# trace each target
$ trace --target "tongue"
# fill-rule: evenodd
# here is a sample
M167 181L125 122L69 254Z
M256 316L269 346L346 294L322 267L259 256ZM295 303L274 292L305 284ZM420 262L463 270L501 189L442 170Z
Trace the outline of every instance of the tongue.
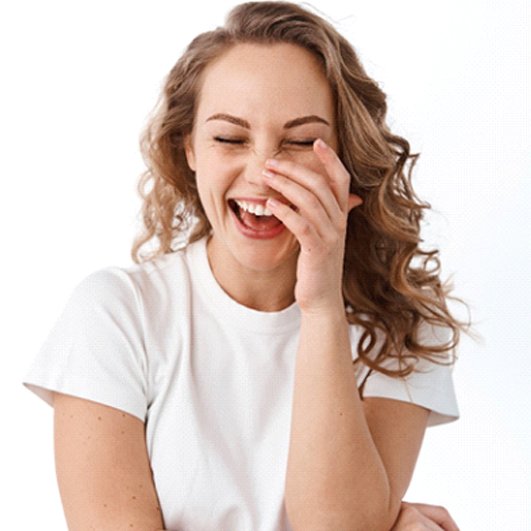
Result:
M256 216L253 214L240 209L240 214L242 222L248 227L258 231L262 231L269 230L276 227L281 224L281 221L273 215L269 216Z

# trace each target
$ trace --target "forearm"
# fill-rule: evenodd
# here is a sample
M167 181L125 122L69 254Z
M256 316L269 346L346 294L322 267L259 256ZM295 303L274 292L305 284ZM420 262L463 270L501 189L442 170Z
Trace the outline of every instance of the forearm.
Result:
M356 388L347 324L342 307L337 310L320 315L302 315L299 348L297 354L285 496L286 509L294 529L315 530L333 529L337 531L372 530L385 529L390 496L388 479L383 463L373 442Z

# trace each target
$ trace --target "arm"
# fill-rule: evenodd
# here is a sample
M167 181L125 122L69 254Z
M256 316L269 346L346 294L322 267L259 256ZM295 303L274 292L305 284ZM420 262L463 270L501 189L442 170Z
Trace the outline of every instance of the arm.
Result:
M295 210L282 203L268 201L268 206L295 236L300 244L296 275L295 296L302 313L299 348L297 353L285 495L286 512L295 530L308 531L330 529L337 531L389 531L399 512L401 499L410 480L426 426L429 410L412 404L381 398L371 398L365 409L358 395L342 292L345 242L349 211L363 203L362 197L349 193L350 175L333 149L322 141L315 141L313 148L318 160L312 159L311 167L288 160L266 161L268 185L278 191L296 206Z
M70 531L81 531L96 529L100 531L123 529L161 530L164 526L154 485L145 442L144 424L136 417L114 408L65 394L54 393L54 439L56 470L59 488L68 527Z
M341 310L332 315L312 318L303 316L299 348L297 355L285 497L287 511L294 529L334 529L341 531L351 529L381 529L373 519L384 517L389 501L390 491L385 469L373 443L365 420L361 402L357 397L355 376L352 366L348 336L348 326Z
M303 316L299 349L297 353L291 432L285 494L287 511L294 529L310 530L333 529L340 531L363 530L388 531L397 518L402 498L408 487L421 444L429 411L413 404L382 398L368 398L362 402L359 397L352 363L347 324L342 307L333 312Z

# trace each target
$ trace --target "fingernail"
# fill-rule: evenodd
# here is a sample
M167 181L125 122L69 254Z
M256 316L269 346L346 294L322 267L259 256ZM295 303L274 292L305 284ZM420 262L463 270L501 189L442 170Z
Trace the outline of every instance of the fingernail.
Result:
M273 179L275 178L275 174L274 173L269 171L265 169L262 172L262 173L265 177L269 179Z
M275 168L279 166L279 161L275 159L267 159L265 164L270 167Z
M328 147L326 143L320 138L318 138L316 142L317 146L322 149L326 149Z
M266 206L269 206L273 208L277 207L279 204L280 203L276 200L272 198L269 198L266 202Z

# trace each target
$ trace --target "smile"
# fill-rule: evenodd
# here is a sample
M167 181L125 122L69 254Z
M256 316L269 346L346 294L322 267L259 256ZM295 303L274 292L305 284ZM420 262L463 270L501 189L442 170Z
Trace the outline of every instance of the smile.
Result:
M257 216L273 216L272 212L265 206L259 203L254 203L243 200L234 199L233 201L236 203L239 208L251 213Z
M254 239L268 239L273 238L282 233L285 229L284 224L277 218L264 206L266 200L261 204L253 203L243 200L239 200L229 199L229 205L233 220L239 232L246 237Z

